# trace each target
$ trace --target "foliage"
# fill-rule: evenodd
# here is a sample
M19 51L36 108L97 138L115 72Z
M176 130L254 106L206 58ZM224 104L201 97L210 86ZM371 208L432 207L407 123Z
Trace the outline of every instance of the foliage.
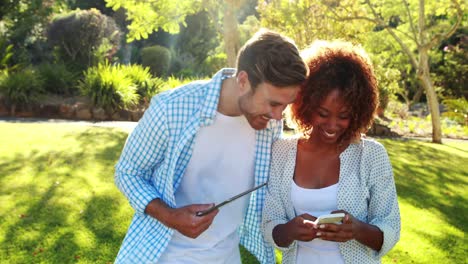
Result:
M35 63L47 59L48 54L44 34L46 26L49 21L50 15L61 10L66 9L65 1L33 0L11 0L9 1L2 1L0 11L1 21L1 25L4 30L4 35L14 47L14 55L12 58L12 64L29 63Z
M434 69L434 81L436 85L443 88L443 94L452 97L463 97L468 98L468 91L467 87L468 83L468 27L465 26L461 28L448 40L441 45L439 49L434 51L441 55L439 60L432 59L432 63L431 65Z
M173 76L170 76L165 82L165 84L162 90L163 91L171 89L176 88L183 85L191 82L201 80L205 78L199 78L201 79L187 77L185 78L181 78Z
M389 65L384 61L388 58L384 58L381 56L373 56L372 60L374 67L374 71L378 81L379 95L379 106L382 110L386 109L390 99L395 99L395 94L399 92L401 93L401 87L399 86L400 78L401 78L400 73L397 69L387 68L386 69L385 65Z
M131 0L106 0L108 6L115 10L122 8L126 9L127 17L132 23L128 26L129 32L127 36L128 42L147 38L152 32L156 31L160 28L169 33L178 33L181 24L185 25L185 17L198 11L201 1L199 0L180 0L176 1L166 0L151 1Z
M65 64L61 63L53 63L55 64L48 63L44 63L37 66L38 73L44 81L43 87L45 91L52 94L65 95L73 95L77 90L76 85L78 74L71 71L67 68Z
M219 41L217 35L216 29L213 24L213 22L206 11L201 11L192 15L188 15L185 20L186 26L181 28L179 33L176 38L176 43L173 48L180 54L188 53L193 57L194 69L203 62L213 49L215 49Z
M442 102L447 109L448 110L441 115L444 117L446 117L458 123L458 124L468 126L468 101L464 98L460 98L456 99L446 99Z
M70 62L79 67L93 66L100 62L99 57L96 52L99 51L101 53L105 52L111 55L115 52L119 44L120 38L120 33L115 21L111 18L101 14L98 10L94 9L88 10L76 10L66 14L55 17L48 29L48 39L51 44L56 47L62 59L66 62ZM99 49L104 45L105 51Z
M146 47L141 50L141 59L143 67L149 67L151 72L154 76L166 76L168 72L170 66L171 60L171 54L169 50L163 46L155 45L156 46Z
M427 115L427 107L425 104L421 104L422 109L410 111L408 110L408 106L392 99L388 105L384 119L379 121L380 123L389 127L394 132L401 135L419 137L426 137L430 136L432 128L431 119L430 115ZM466 114L466 109L468 109L463 102L464 98L459 100L447 101L447 112L443 113L441 123L442 132L445 138L453 138L468 139L468 125L462 120Z
M0 90L6 97L11 106L12 115L15 112L16 106L25 107L29 104L36 101L41 94L43 94L43 86L44 82L38 73L36 69L32 68L27 68L20 71L9 73L3 73L6 74L2 79L2 81L0 84Z
M9 150L0 152L0 197L2 204L0 227L0 263L106 263L114 260L131 220L133 211L125 198L113 184L112 170L124 145L127 134L119 130L70 124L40 124L0 123L0 145ZM401 212L402 226L401 238L394 249L382 259L384 263L464 263L466 255L465 251L467 240L465 235L468 228L465 215L460 213L467 210L466 184L466 165L468 145L466 141L448 142L442 146L421 141L395 140L385 139L380 141L386 147L393 165ZM256 263L253 258L247 259L248 252L241 249L244 264Z
M334 21L322 2L317 0L300 0L296 1L282 0L274 0L270 1L263 1L259 2L258 10L261 16L261 26L270 28L283 33L293 39L300 48L304 48L308 46L316 39L345 39L345 40L359 43L361 39L371 28L370 24L365 22L357 23L349 22L345 24Z
M290 1L284 0L277 0L263 3L270 10L288 10L289 15L287 24L292 32L299 32L299 35L305 35L315 31L305 30L301 31L304 27L301 23L308 25L319 25L310 20L310 17L316 18L331 18L338 27L344 28L346 33L356 29L361 32L362 28L372 26L375 32L384 32L386 39L394 39L398 52L406 54L406 63L414 69L414 75L419 81L420 86L414 97L418 101L424 89L432 116L433 128L432 138L434 142L441 142L441 130L439 106L436 90L431 79L429 64L429 56L430 50L440 45L442 41L450 37L460 25L464 15L463 10L464 2L456 0L451 1L405 0L396 2L391 0L370 1L345 1L329 0L325 1L309 0ZM304 4L305 16L303 13L297 14L292 6ZM278 18L287 17L285 12L271 20L282 24ZM302 21L296 18L299 17L309 19ZM321 37L319 32L312 37ZM351 40L352 36L348 35L346 39ZM322 23L328 24L326 19ZM370 32L368 29L363 32ZM361 35L361 40L365 37ZM329 31L334 33L337 31Z
M10 60L13 55L13 45L7 43L7 39L3 37L0 37L0 70L8 70L10 67L10 63L9 65Z
M73 10L78 9L85 10L94 8L98 10L103 14L108 15L106 16L111 16L115 13L111 8L106 6L106 4L107 4L105 0L67 0L69 8L69 9Z
M203 75L207 76L211 76L212 75L221 69L227 66L227 57L225 53L217 53L219 54L212 55L207 58L206 59L201 66L201 70L200 71Z
M137 90L132 81L122 69L121 65L112 66L107 63L104 63L90 68L85 72L83 80L78 85L83 95L88 96L92 101L94 105L102 107L109 112L112 112L118 109L126 109L138 103L139 97L135 90Z
M162 88L164 85L164 81L158 77L153 78L150 72L148 67L143 67L140 65L132 64L134 65L122 65L121 69L124 73L132 82L136 87L136 91L140 98L146 104L148 104L153 96L157 94Z

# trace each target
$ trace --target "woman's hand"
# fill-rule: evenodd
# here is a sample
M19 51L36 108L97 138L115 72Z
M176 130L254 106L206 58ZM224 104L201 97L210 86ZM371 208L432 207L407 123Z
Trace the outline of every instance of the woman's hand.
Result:
M273 229L273 238L278 246L282 247L286 247L290 245L294 240L303 241L308 241L312 240L317 237L316 234L318 230L314 227L313 221L317 218L308 214L303 214L294 218L287 223L278 225Z
M343 218L342 224L319 224L316 226L317 230L317 236L324 240L339 242L345 242L354 239L355 237L354 235L357 229L357 225L359 224L359 221L355 219L352 215L347 212L343 210L335 211L331 213L344 213L345 215L344 220Z
M383 242L383 232L376 226L360 221L347 212L343 210L339 210L331 213L346 213L342 224L321 224L316 226L317 230L316 236L324 240L339 242L345 242L354 239L366 246L378 251L381 249Z

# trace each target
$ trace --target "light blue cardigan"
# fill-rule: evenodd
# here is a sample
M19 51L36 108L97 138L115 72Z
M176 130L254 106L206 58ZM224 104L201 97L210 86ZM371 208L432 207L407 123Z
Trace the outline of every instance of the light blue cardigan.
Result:
M392 249L399 239L400 233L400 215L396 191L391 164L385 149L380 143L367 139L361 139L358 143L350 144L347 149L340 154L340 169L338 193L338 209L346 210L359 220L377 226L384 233L384 239L382 247L378 252L354 240L340 243L340 251L346 263L380 263L382 256ZM267 241L279 248L283 253L283 264L296 263L297 242L296 241L286 248L276 245L272 236L272 229L279 224L284 224L296 216L291 200L290 193L292 180L294 172L297 149L297 138L280 139L274 144L273 149L271 168L271 173L268 185L268 189L263 211L262 230Z

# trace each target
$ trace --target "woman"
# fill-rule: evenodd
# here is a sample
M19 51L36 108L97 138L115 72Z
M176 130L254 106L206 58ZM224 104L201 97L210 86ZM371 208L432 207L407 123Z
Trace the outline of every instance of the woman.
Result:
M303 136L299 138L284 139L277 141L273 147L272 168L264 207L262 225L265 238L283 252L283 263L380 263L380 258L391 249L399 239L400 227L400 216L391 164L386 151L382 145L375 141L366 139L361 136L371 125L378 102L377 82L367 55L362 49L347 42L333 42L317 41L304 54L310 70L310 74L295 103L291 104L290 119ZM319 215L341 212L346 215L341 223L320 224L312 223Z

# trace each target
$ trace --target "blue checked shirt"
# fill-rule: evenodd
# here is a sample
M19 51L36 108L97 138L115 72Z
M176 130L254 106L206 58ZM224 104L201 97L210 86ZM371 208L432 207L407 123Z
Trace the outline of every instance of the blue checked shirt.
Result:
M144 213L146 207L151 200L159 198L171 207L177 207L174 194L180 183L192 154L195 136L200 127L212 125L216 113L222 83L224 79L234 76L236 69L221 69L210 81L197 81L160 94L152 99L151 104L134 130L128 138L119 161L116 165L115 182L117 186L127 198L135 213L128 231L119 252L115 263L156 263L167 246L173 234L173 230L167 227L154 218ZM241 242L263 264L275 263L273 248L266 243L260 230L261 214L266 188L261 188L251 195L247 212L239 231ZM271 120L266 129L256 131L256 137L255 186L268 181L272 143L281 136L282 128L282 121Z

